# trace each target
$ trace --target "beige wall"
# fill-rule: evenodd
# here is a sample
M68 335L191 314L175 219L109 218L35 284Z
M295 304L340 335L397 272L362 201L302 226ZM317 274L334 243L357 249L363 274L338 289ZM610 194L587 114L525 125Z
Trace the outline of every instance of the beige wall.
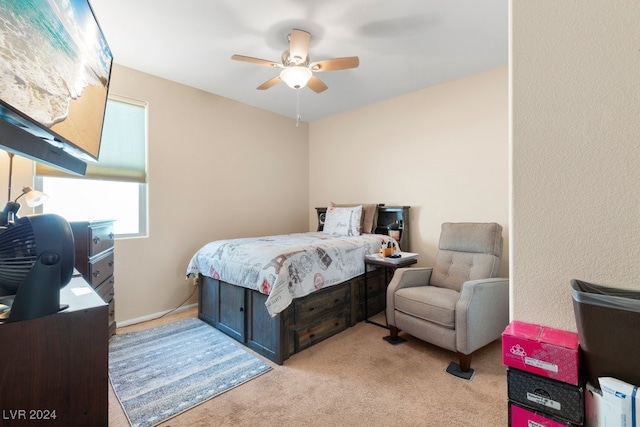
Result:
M433 259L442 221L497 221L505 227L505 259L501 273L508 276L508 187L507 66L339 115L296 128L294 120L116 65L112 76L111 93L149 102L148 160L149 202L149 238L116 240L116 321L124 322L169 310L188 297L194 287L183 278L186 266L193 253L209 240L225 238L313 230L316 226L314 207L336 202L356 201L411 205L412 250L420 252L420 265L429 265ZM22 177L19 186L32 184L33 163L17 157L13 188L18 186L16 174Z
M33 186L34 162L15 154L13 161L12 185L11 194L11 200L15 200L22 192L22 188L26 186ZM3 201L0 205L0 211L4 206L4 202L8 201L8 196L9 166L10 160L7 152L0 150L0 200ZM33 210L26 205L23 201L22 206L19 212L19 216L24 216L33 214ZM23 198L18 201L19 203L25 199Z
M110 93L148 102L148 164L149 238L117 239L115 246L115 262L116 322L127 321L172 309L189 296L194 289L191 281L185 281L186 267L193 253L209 240L260 234L275 234L294 231L308 231L308 125L302 122L297 128L294 120L117 65L113 70ZM33 184L33 162L16 156L14 163L14 199L23 185ZM0 177L0 188L6 188L6 177ZM24 215L31 213L25 205L20 213ZM0 163L0 170L9 170ZM194 296L189 303L198 301Z
M411 205L411 250L420 253L419 265L433 265L442 222L450 221L498 222L504 227L505 253L501 274L508 277L509 199L508 150L508 71L507 66L437 86L311 123L309 137L310 224L316 226L312 208L337 202L385 203L389 205Z
M512 1L512 169L512 222L511 243L512 311L515 319L544 324L576 331L569 281L574 278L640 290L640 79L640 39L638 31L640 4L633 0L606 2L591 0L578 2L538 1Z
M573 3L548 0L536 2L512 1L511 108L507 104L507 66L295 128L293 120L118 66L113 71L112 93L149 101L149 238L116 241L117 321L127 320L170 309L189 295L192 286L183 279L184 269L193 252L210 239L311 229L315 228L314 207L330 203L356 201L412 205L412 250L420 252L420 265L432 263L441 221L496 221L505 226L505 254L510 254L510 268L503 264L502 273L512 278L512 318L575 330L569 281L573 278L640 289L640 211L640 91L638 83L640 6L636 1L622 0L611 3L589 0L576 7ZM22 186L32 184L33 162L17 157L14 163L14 199ZM512 115L511 160L507 150L509 109ZM8 158L0 159L0 170L7 171ZM6 173L0 175L0 188L6 188ZM509 190L511 194L511 221L509 225ZM511 191L507 178L511 161Z
M117 240L116 249L116 320L123 320L135 318L170 309L187 297L194 287L184 277L187 264L196 250L210 240L259 234L274 234L292 231L306 231L308 202L308 129L305 123L296 128L294 120L185 86L122 67L116 67L113 72L110 93L148 101L149 238Z

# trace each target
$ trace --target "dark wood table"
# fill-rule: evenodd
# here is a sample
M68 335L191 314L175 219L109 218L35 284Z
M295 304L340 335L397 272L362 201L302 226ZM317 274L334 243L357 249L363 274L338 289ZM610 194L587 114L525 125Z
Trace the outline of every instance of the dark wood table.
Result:
M390 280L388 272L393 272L398 268L403 268L417 263L417 257L403 258L395 258L365 257L364 290L364 312L365 322L369 323L388 329L388 325L386 323L386 294L385 297L385 325L369 320L368 307L368 266L373 265L382 267L384 270L385 293Z
M0 341L3 347L0 358L0 426L108 426L108 344L109 340L108 317L108 306L82 277L74 277L60 292L60 303L69 307L57 313L32 319L0 324Z

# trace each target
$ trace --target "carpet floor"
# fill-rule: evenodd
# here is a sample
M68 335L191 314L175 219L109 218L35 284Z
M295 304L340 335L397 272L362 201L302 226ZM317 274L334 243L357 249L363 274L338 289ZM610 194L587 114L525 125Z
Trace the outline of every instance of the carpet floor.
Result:
M191 409L161 425L165 427L307 426L311 427L378 426L458 427L507 426L507 388L506 369L501 360L501 344L500 339L477 351L471 365L477 371L471 381L459 379L444 372L450 361L455 360L455 354L401 333L408 341L395 347L382 339L389 331L374 325L362 322L293 356L281 366L266 362L273 367L272 371ZM128 427L128 423L114 395L110 393L109 427ZM150 322L119 328L118 334L134 330L139 330L174 320L167 317ZM197 316L197 310L179 313L171 316Z
M130 423L135 427L154 426L187 410L263 374L272 368L227 336L196 318L189 318L142 331L119 334L111 338L109 348L109 374L112 386Z

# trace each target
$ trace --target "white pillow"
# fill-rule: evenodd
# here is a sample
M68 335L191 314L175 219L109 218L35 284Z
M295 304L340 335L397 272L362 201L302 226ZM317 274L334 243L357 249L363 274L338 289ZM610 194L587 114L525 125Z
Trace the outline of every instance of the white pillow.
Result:
M362 214L362 205L352 207L328 207L326 213L323 231L328 234L336 234L348 236L355 236L360 235L361 220Z

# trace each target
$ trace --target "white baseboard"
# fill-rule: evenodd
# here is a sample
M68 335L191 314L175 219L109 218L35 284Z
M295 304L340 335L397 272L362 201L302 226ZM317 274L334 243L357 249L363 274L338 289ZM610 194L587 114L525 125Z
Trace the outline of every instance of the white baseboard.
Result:
M168 310L161 312L155 313L140 317L123 321L117 321L117 327L123 327L143 322L156 319L170 312L177 313L191 309L199 305L195 303L193 304L187 305L174 310L175 309Z

